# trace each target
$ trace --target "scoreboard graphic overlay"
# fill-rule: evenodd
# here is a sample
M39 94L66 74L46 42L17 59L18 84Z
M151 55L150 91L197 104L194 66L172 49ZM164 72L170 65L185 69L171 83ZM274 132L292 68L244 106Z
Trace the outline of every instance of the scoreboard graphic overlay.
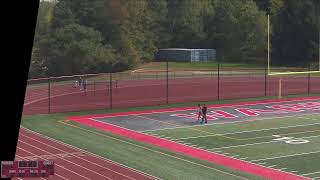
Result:
M41 177L46 178L54 175L54 162L52 161L1 161L1 178L8 178L21 177L19 178L26 177Z

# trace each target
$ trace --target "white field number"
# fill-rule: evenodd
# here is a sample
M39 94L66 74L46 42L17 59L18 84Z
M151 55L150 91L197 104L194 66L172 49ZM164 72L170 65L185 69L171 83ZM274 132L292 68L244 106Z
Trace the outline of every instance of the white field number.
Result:
M275 137L279 137L276 139L272 139L275 141L280 141L290 144L300 144L309 143L309 141L304 139L291 137L282 137L279 135L272 135Z

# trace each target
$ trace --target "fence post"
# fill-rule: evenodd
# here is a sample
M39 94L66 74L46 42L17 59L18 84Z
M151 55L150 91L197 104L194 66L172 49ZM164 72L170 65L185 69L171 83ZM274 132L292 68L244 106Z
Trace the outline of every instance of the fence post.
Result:
M48 112L50 115L51 109L51 80L49 76L48 83Z
M267 63L265 63L265 93L264 93L266 97L267 95Z
M310 92L310 77L311 75L312 74L308 73L308 92L307 92L309 96ZM310 64L309 62L308 71L310 72L311 69Z
M279 87L278 92L278 98L281 99L282 97L282 78L280 75L279 82L278 89Z
M84 93L86 97L87 92L86 94L87 90L87 76L85 75L83 79Z
M94 91L93 89L94 95L95 97L95 89L96 91L95 84L95 80L93 81L93 85Z
M218 72L217 79L218 77L217 82L217 92L218 100L220 100L220 62L218 59Z
M112 73L110 73L109 80L110 96L109 99L110 97L110 109L112 109Z
M169 81L169 76L168 67L169 69L168 58L166 61L166 77L167 75L166 80L166 87L167 85L166 90L166 104L170 103L169 102L168 98L169 88L169 83L168 85Z

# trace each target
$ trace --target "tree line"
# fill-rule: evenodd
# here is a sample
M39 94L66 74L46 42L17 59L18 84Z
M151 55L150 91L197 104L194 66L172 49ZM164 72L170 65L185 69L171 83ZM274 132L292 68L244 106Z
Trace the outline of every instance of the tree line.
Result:
M29 78L89 73L110 72L124 71L135 67L140 64L153 61L158 49L171 47L180 48L212 48L217 50L218 59L225 62L231 61L242 63L265 63L267 46L267 18L266 14L270 13L271 19L271 42L272 62L279 65L300 65L317 58L319 54L319 24L320 0L314 0L183 0L56 0L54 1L41 1L39 9Z

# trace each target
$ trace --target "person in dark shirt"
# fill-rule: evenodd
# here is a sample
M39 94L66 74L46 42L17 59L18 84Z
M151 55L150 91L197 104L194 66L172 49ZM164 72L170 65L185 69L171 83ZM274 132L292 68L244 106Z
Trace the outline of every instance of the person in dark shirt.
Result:
M85 79L83 79L83 89L86 90L87 86L87 80Z
M83 90L83 80L81 76L79 78L79 82L78 80L79 84L80 90Z
M207 122L207 117L206 116L207 112L207 108L205 104L203 104L202 109L202 120L201 122L202 124L204 120L205 122L206 124Z

